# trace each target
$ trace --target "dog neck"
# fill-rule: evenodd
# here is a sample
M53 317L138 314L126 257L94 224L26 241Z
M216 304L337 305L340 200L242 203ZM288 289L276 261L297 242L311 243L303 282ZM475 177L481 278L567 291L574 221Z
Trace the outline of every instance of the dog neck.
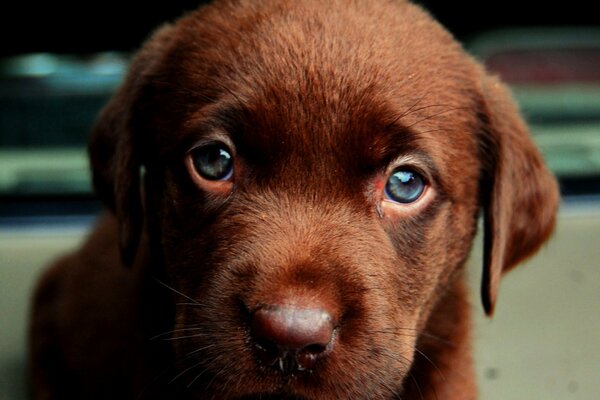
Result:
M406 379L402 399L413 399L434 400L438 399L453 400L468 400L477 398L474 375L473 361L471 356L470 317L470 307L468 299L468 292L464 277L460 276L455 279L451 289L439 300L417 342L415 359L409 375Z

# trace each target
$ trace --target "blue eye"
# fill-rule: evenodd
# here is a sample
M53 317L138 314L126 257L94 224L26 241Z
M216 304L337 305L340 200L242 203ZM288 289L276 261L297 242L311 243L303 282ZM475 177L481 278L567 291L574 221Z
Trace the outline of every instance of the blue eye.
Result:
M227 146L221 143L215 143L196 148L191 153L194 167L200 176L208 180L215 181L223 181L231 178L233 171L233 156Z
M419 174L410 170L398 168L394 171L386 183L384 191L386 198L394 202L406 204L416 201L424 191L426 186L425 181Z

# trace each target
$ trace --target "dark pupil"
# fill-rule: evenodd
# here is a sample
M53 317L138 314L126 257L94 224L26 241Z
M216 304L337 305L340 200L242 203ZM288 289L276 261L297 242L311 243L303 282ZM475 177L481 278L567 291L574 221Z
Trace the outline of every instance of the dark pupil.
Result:
M424 190L424 184L422 178L416 173L409 171L396 171L389 179L385 187L386 193L389 198L395 201L403 203L409 203L417 200Z
M231 172L232 168L232 155L221 145L216 144L202 147L195 151L194 158L194 165L199 174L206 179L211 180L222 180L227 178Z

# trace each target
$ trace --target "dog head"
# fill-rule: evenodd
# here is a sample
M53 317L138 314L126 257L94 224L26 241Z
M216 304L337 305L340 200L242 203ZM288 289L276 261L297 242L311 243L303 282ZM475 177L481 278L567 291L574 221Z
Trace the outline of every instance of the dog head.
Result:
M324 2L224 1L201 8L175 23L159 29L134 58L126 81L101 114L89 145L95 186L102 199L118 216L124 261L132 263L142 230L147 230L172 286L189 299L176 313L175 351L183 367L181 377L202 394L227 398L286 396L293 398L389 398L396 394L412 363L416 341L432 312L465 264L482 210L485 230L482 294L486 311L492 314L501 274L535 252L552 232L558 198L555 180L550 176L503 84L489 75L424 11L406 2L340 1Z

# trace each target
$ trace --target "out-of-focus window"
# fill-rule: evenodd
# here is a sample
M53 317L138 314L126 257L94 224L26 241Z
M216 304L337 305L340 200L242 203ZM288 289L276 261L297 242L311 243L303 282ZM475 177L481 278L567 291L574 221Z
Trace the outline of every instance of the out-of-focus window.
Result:
M85 149L89 130L98 112L122 80L128 60L126 55L118 53L101 53L87 56L76 56L49 54L34 54L11 57L0 61L0 201L3 205L0 215L13 214L15 207L23 211L34 198L36 210L45 213L40 207L66 207L76 211L82 202L65 203L65 199L91 198L91 189L87 157ZM498 74L512 87L537 143L551 168L560 177L563 194L600 193L600 28L579 28L578 29L536 30L531 29L502 31L481 35L467 47L491 70ZM27 213L37 213L31 206Z
M0 60L0 200L3 206L0 217L15 214L16 210L26 214L43 214L57 208L63 208L63 212L77 212L77 208L89 209L89 204L85 205L79 200L92 197L86 149L88 133L99 111L121 81L127 64L127 56L115 53L102 53L88 56L77 56L46 54L28 54Z
M483 35L472 43L471 49L486 65L488 69L500 75L511 87L531 128L533 136L544 155L548 164L560 179L563 194L600 194L600 29L592 27L572 29L530 29L503 31Z

